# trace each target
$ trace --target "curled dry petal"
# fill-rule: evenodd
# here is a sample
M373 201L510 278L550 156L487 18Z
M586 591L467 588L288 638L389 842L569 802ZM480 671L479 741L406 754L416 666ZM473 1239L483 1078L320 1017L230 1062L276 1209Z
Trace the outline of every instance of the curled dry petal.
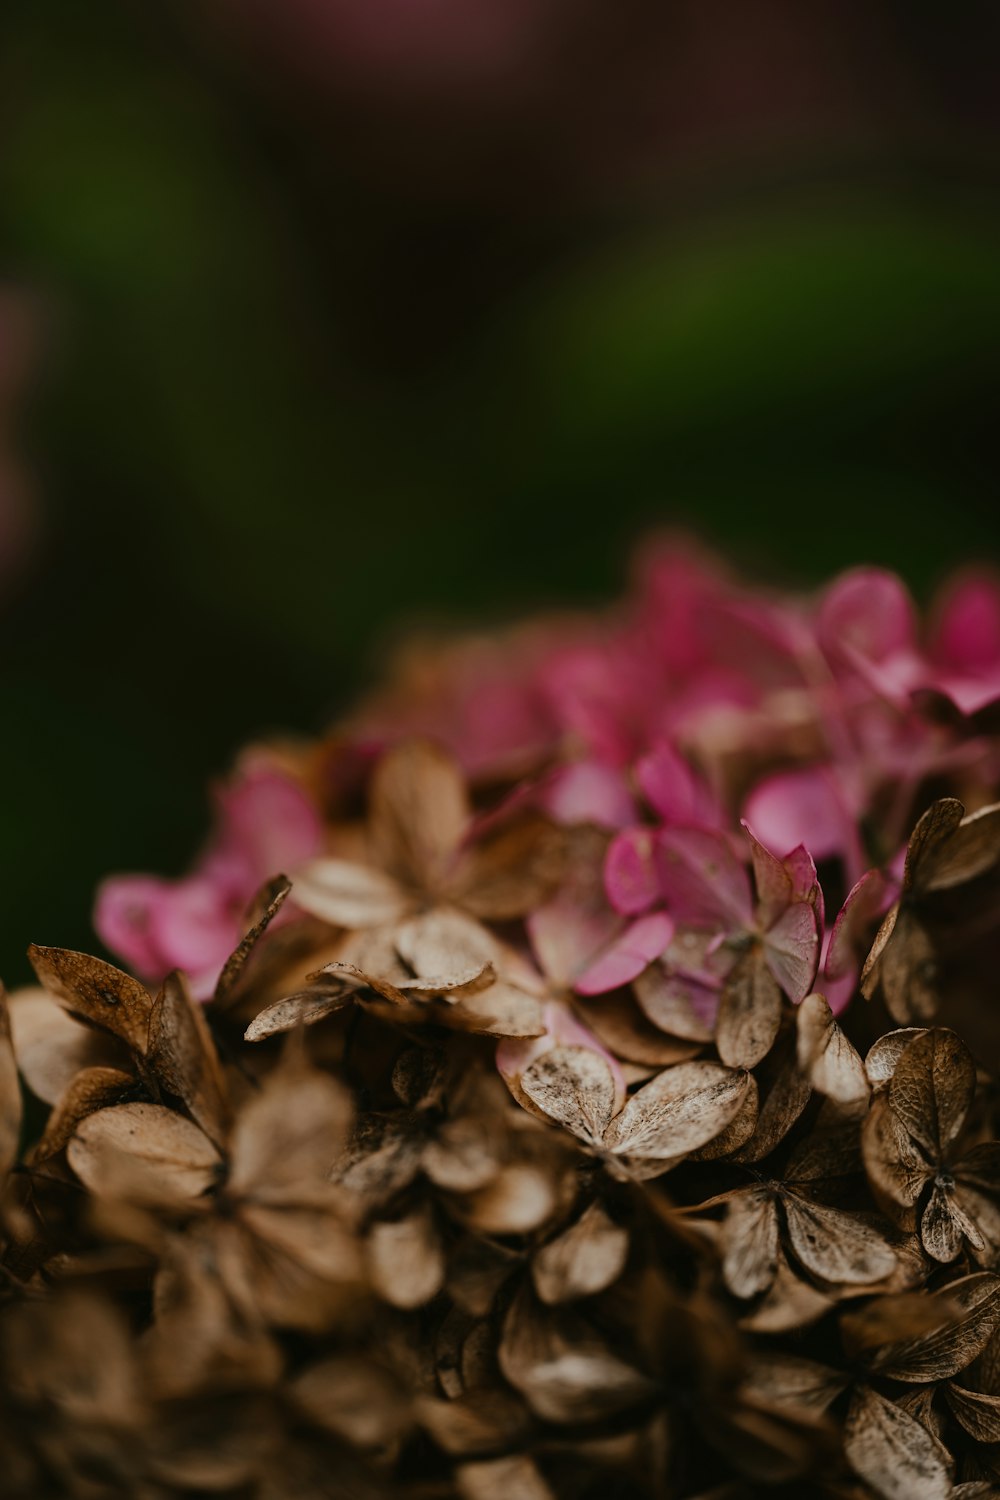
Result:
M146 1052L152 998L143 985L122 971L98 959L68 950L31 945L29 957L41 984L72 1012L117 1037L140 1056Z
M848 1112L862 1110L867 1102L870 1090L864 1066L858 1053L835 1020L824 995L814 994L805 998L796 1013L798 1065L814 1089Z

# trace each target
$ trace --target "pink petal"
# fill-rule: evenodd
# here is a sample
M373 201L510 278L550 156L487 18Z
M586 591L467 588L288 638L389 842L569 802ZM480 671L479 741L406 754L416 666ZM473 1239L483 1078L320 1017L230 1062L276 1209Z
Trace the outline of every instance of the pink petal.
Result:
M577 980L575 987L582 996L604 993L628 983L639 975L669 944L674 932L674 924L666 913L656 912L640 918L625 929L621 935Z
M654 859L654 832L650 829L637 827L626 830L615 837L608 848L604 870L605 885L609 901L617 912L627 915L635 915L649 909L659 898L659 882Z
M270 877L287 871L319 854L323 846L323 823L318 811L300 786L289 777L266 765L252 766L215 792L219 823L218 842L242 861L247 873L248 888L244 894L248 900L256 887Z
M901 580L895 575L877 568L862 567L843 574L827 590L821 603L818 626L821 643L828 652L834 655L848 651L873 663L884 663L894 656L914 650L916 637L915 613L911 599Z
M948 581L940 593L933 608L934 619L929 646L930 656L941 668L959 673L981 674L995 681L1000 669L1000 576L994 573L976 570L964 572Z
M751 925L753 917L753 905L749 877L722 834L710 829L677 827L660 830L656 842L656 860L662 896L669 911L679 923L701 926L721 925L729 929Z
M875 917L883 914L891 901L892 887L880 871L873 869L868 871L855 883L838 913L826 944L823 971L827 983L856 973L858 965L857 946L860 934Z
M719 810L709 791L685 759L669 744L664 742L638 761L635 768L637 781L649 805L665 822L689 824L713 824L719 820Z
M92 925L107 948L143 978L159 978L168 971L170 964L158 947L152 915L169 895L170 883L155 877L140 875L120 875L105 879L97 890Z
M823 765L776 773L759 782L744 804L744 815L762 841L772 848L787 849L803 844L817 861L839 855L852 871L858 860L858 834L843 794L832 771Z
M559 770L549 783L543 795L543 806L554 820L565 825L591 824L605 829L619 829L635 822L638 816L636 807L622 771L594 760L573 763Z
M798 1003L811 991L818 967L820 940L816 912L809 903L797 902L787 908L764 936L764 957L771 972L783 991L793 1003Z

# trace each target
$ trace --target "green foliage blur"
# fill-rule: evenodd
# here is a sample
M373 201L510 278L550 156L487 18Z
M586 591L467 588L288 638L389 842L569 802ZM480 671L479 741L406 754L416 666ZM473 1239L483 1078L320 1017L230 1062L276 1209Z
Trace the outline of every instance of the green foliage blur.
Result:
M93 947L89 905L96 880L114 869L180 872L205 831L205 785L248 737L275 729L317 730L370 681L385 641L412 619L478 620L551 604L602 601L621 587L630 547L647 526L690 526L765 578L808 585L855 561L877 561L902 571L920 596L954 562L999 557L993 426L1000 359L996 120L964 109L967 81L981 76L988 10L966 17L943 74L929 38L910 37L908 108L886 126L880 112L748 138L744 118L665 148L665 169L634 191L568 193L510 191L531 144L515 139L497 167L471 143L464 170L425 180L408 163L405 137L370 152L364 114L299 108L295 79L279 87L164 0L6 0L0 18L0 275L32 293L41 345L22 435L38 491L37 541L0 601L4 900L0 969L10 985L25 980L28 941ZM857 66L877 103L882 53Z

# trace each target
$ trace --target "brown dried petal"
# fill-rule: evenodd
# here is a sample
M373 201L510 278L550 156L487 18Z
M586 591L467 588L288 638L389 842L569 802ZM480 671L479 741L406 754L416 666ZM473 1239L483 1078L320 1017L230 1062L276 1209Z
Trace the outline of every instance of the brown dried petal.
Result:
M626 991L618 991L591 998L576 996L573 1007L580 1013L588 1027L609 1050L622 1060L653 1067L663 1067L691 1059L700 1049L702 1042L682 1039L666 1034L651 1023Z
M32 1092L46 1104L55 1105L76 1074L85 1068L97 1066L125 1067L131 1064L130 1051L115 1038L80 1022L42 988L15 990L8 998L10 1028L19 1071Z
M834 1285L871 1285L894 1273L897 1263L895 1252L884 1234L854 1215L807 1199L797 1193L785 1192L783 1200L790 1241L797 1257L808 1270L823 1280Z
M921 863L919 884L922 892L943 891L971 881L994 867L1000 859L1000 803L979 809L963 818L947 840L942 840Z
M958 1216L953 1210L951 1194L936 1181L929 1199L921 1217L920 1234L924 1248L933 1259L946 1264L956 1259L961 1249L963 1236L962 1225Z
M836 1022L825 997L820 994L812 994L802 1001L796 1013L798 1064L812 1086L846 1112L864 1111L870 1091L864 1066L858 1053Z
M978 1272L954 1282L939 1292L930 1294L928 1301L939 1301L950 1314L948 1321L930 1332L907 1339L883 1349L871 1363L880 1375L903 1381L921 1383L951 1378L967 1366L983 1350L1000 1323L1000 1277L986 1272Z
M935 1159L939 1159L961 1130L971 1105L975 1089L975 1067L967 1046L952 1032L939 1027L917 1036L901 1053L889 1086L889 1103L894 1113L912 1137Z
M847 1385L847 1376L816 1361L784 1353L768 1351L754 1354L742 1389L756 1400L780 1408L791 1408L819 1413L824 1412Z
M933 1171L893 1110L887 1097L883 1094L873 1100L861 1133L862 1154L867 1175L877 1202L898 1222L911 1222L904 1216L913 1208Z
M406 1310L421 1306L432 1299L443 1285L445 1273L443 1248L430 1210L424 1207L399 1220L377 1222L370 1231L368 1245L372 1282L379 1295L393 1306Z
M852 1467L883 1500L950 1500L952 1482L952 1464L946 1449L915 1419L868 1387L860 1387L852 1398L844 1438L845 1453Z
M557 1312L541 1308L522 1292L512 1303L506 1318L498 1354L503 1375L524 1397L537 1416L554 1423L591 1421L629 1409L650 1395L653 1387L645 1376L619 1359L586 1322L564 1309Z
M545 1481L533 1460L525 1455L515 1456L459 1465L454 1473L462 1500L492 1500L501 1495L507 1500L555 1500L554 1493Z
M716 1044L721 1060L730 1066L751 1068L756 1065L769 1051L778 1033L782 1010L782 994L777 982L766 964L762 950L755 946L738 963L723 986L716 1029Z
M475 1390L447 1402L424 1396L417 1399L417 1410L420 1420L440 1447L449 1455L468 1456L492 1453L522 1441L530 1424L530 1419L522 1404L507 1389Z
M610 1068L602 1056L591 1049L575 1046L555 1046L537 1058L521 1073L520 1086L525 1095L550 1118L565 1126L581 1139L594 1145L601 1141L610 1123L615 1100L615 1081Z
M841 1332L846 1352L852 1358L862 1355L875 1356L882 1347L918 1337L944 1327L961 1314L958 1304L949 1301L945 1292L931 1297L922 1291L885 1296L872 1300L859 1309L844 1314L841 1318Z
M182 1101L195 1121L218 1146L224 1141L231 1119L225 1083L215 1046L203 1009L193 1000L185 978L176 972L167 977L150 1013L148 1045L145 1067L163 1089Z
M433 888L441 881L461 842L469 822L470 809L462 775L455 761L442 749L428 741L414 740L395 745L383 754L372 776L369 799L369 824L374 852L382 867L403 883L421 889Z
M527 814L479 839L463 856L455 891L465 909L484 920L507 921L536 911L555 890L563 871L564 839L561 831L540 815Z
M214 1146L198 1127L174 1112L154 1104L134 1103L114 1106L90 1115L80 1123L67 1148L68 1161L81 1181L98 1196L120 1197L130 1202L164 1207L196 1203L217 1181L222 1162Z
M557 1304L596 1294L616 1280L624 1268L628 1253L629 1241L627 1232L611 1220L600 1204L594 1202L588 1206L578 1220L560 1235L537 1251L532 1262L532 1277L537 1294L546 1304Z
M899 1029L885 1034L874 1042L865 1057L865 1071L872 1087L877 1088L890 1081L902 1052L911 1042L924 1033L924 1028L912 1027Z
M776 1273L773 1281L765 1296L754 1310L740 1319L740 1326L748 1331L771 1334L801 1330L822 1317L833 1306L833 1299L826 1293L818 1290L794 1271L783 1252L779 1250Z
M726 1128L708 1144L691 1153L690 1159L696 1161L709 1161L736 1154L750 1139L756 1127L759 1113L759 1097L756 1079L751 1072L743 1103L738 1113Z
M470 1196L465 1205L465 1215L470 1226L485 1234L529 1234L545 1225L558 1207L557 1185L551 1174L531 1165L513 1164L502 1169L488 1185Z
M961 802L951 797L940 799L929 807L920 818L908 842L903 881L903 891L918 893L925 888L925 878L929 877L940 857L942 851L951 840L963 819L965 810Z
M212 999L215 1005L224 1005L236 990L252 953L290 893L291 884L286 875L275 875L257 892L247 915L248 927L234 951L226 961L217 981Z
M402 920L411 902L398 882L381 870L331 857L320 857L297 870L294 885L296 906L325 922L350 930L376 927Z
M514 985L501 980L478 993L453 1000L449 995L450 1015L444 1018L449 1026L475 1034L528 1039L545 1034L546 1028L543 1008L537 997Z
M751 1084L749 1073L706 1061L691 1061L666 1070L632 1096L608 1128L604 1143L617 1155L672 1161L702 1146L721 1134L740 1112Z
M410 1403L394 1378L374 1362L357 1356L335 1355L307 1368L290 1381L288 1389L293 1405L317 1425L361 1449L382 1449L405 1435L412 1422Z
M930 1022L937 1012L940 998L937 987L937 956L928 931L912 911L905 907L898 915L890 942L886 945L878 967L878 978L886 1006L893 1019L901 1025Z
M31 1159L33 1163L41 1163L64 1149L80 1123L91 1114L121 1100L123 1095L136 1088L135 1076L115 1069L98 1067L83 1070L73 1079L51 1113L42 1137L32 1150Z
M294 1030L300 1026L310 1026L343 1009L350 1003L358 992L357 985L332 980L327 984L318 984L311 988L273 1002L257 1014L244 1033L244 1039L249 1042L259 1042L277 1034Z
M121 1039L138 1055L143 1055L146 1049L152 998L143 985L122 971L98 959L69 950L31 945L28 956L40 981L47 990L58 997L69 1010Z
M760 1108L753 1134L735 1156L734 1160L750 1163L760 1161L767 1157L784 1138L801 1115L811 1096L811 1089L808 1081L800 1070L794 1050L783 1043L773 1059L779 1064L771 1086Z
M327 1074L292 1060L269 1075L261 1088L240 1112L232 1133L229 1191L236 1196L251 1196L259 1202L273 1203L292 1199L327 1182L335 1160L343 1148L351 1117L350 1101L345 1089Z
M668 972L661 963L653 962L633 983L633 989L639 1004L651 1023L662 1031L685 1040L700 1043L712 1041L715 1028L697 1011L690 997L691 983L682 976Z
M400 957L416 976L433 976L457 970L483 970L499 961L501 950L500 944L484 926L464 913L446 906L439 906L402 923L394 933L394 945Z
M779 1227L777 1207L773 1193L765 1189L750 1189L735 1196L730 1200L721 1235L722 1273L727 1286L733 1295L745 1299L753 1297L766 1290L774 1281L779 1257Z
M944 1389L947 1402L957 1421L976 1441L983 1443L1000 1443L1000 1396L972 1391L950 1382Z

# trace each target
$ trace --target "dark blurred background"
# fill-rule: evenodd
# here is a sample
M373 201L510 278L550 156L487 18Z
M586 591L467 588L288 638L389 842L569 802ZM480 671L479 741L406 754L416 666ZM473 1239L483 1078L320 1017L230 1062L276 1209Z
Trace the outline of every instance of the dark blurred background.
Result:
M952 562L999 555L993 430L1000 363L997 5L709 0L4 0L0 16L0 279L14 300L0 303L0 571L4 908L0 973L21 982L28 940L88 946L93 884L112 869L181 870L205 831L205 783L249 736L279 727L317 730L369 680L388 631L413 618L483 619L539 605L604 599L620 586L630 543L647 525L690 525L763 577L809 585L844 564L871 559L900 569L921 597Z

